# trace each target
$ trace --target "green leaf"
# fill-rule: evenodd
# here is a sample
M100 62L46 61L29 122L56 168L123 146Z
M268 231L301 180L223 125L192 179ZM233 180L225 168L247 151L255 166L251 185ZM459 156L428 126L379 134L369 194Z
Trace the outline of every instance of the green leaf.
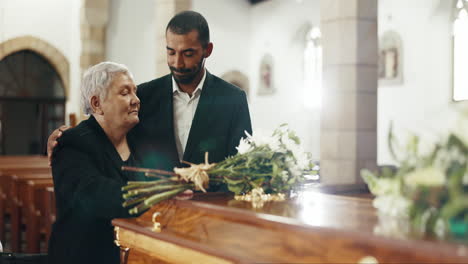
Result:
M256 179L252 181L251 180L252 185L254 185L256 187L260 187L263 183L265 179L264 177L260 177Z
M234 192L232 193L239 194L244 193L245 187L243 184L231 185L230 183L228 186L229 191Z
M227 177L224 177L224 181L225 180L227 184L232 185L237 185L242 183L246 180L244 179L234 180Z

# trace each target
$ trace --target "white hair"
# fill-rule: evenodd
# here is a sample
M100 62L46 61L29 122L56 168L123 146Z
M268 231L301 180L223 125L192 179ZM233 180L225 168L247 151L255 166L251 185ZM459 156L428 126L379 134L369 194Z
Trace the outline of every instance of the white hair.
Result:
M91 67L85 71L81 85L81 102L83 110L85 114L92 114L93 110L91 107L90 101L93 96L98 96L101 100L105 99L107 95L108 89L114 78L119 72L125 74L133 80L133 75L125 65L112 62L102 62Z

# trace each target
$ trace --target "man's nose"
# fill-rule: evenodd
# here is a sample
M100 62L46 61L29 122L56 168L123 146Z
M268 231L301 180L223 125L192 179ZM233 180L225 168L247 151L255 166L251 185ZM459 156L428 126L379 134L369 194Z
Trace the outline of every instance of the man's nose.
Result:
M180 69L185 67L185 65L183 55L180 55L176 54L175 57L175 68Z

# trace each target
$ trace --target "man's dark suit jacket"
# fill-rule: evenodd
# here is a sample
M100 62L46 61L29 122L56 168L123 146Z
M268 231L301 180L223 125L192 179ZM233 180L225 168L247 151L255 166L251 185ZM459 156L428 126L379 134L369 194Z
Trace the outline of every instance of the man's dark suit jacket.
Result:
M122 207L123 201L121 187L126 184L126 180L134 180L138 178L120 170L123 163L117 151L93 116L82 122L76 127L65 131L58 141L58 145L54 150L54 154L52 162L52 168L57 209L57 218L54 224L49 244L49 255L50 263L119 263L119 249L113 244L113 228L110 221L114 218L130 217L128 210ZM141 176L138 180L143 180L145 176Z
M182 160L198 164L204 162L204 153L209 151L209 162L218 162L229 156L237 153L236 147L242 137L246 137L244 131L252 132L250 116L245 92L239 88L213 75L206 71L206 77L190 131L185 151ZM143 167L163 169L172 171L175 166L180 167L174 133L172 74L160 78L139 85L137 93L141 101L140 122L130 133L135 139L136 149L143 161Z

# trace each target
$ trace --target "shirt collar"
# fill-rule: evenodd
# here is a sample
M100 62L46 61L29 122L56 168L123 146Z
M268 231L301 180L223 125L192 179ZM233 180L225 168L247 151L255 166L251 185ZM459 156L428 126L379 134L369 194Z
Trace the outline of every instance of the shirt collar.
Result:
M206 72L207 72L205 68L202 70L204 71L203 76L199 83L194 91L194 95L196 91L199 90L201 91L203 87L206 77ZM179 87L177 83L174 78L174 76L172 76L172 83L173 93L178 92L183 92Z

